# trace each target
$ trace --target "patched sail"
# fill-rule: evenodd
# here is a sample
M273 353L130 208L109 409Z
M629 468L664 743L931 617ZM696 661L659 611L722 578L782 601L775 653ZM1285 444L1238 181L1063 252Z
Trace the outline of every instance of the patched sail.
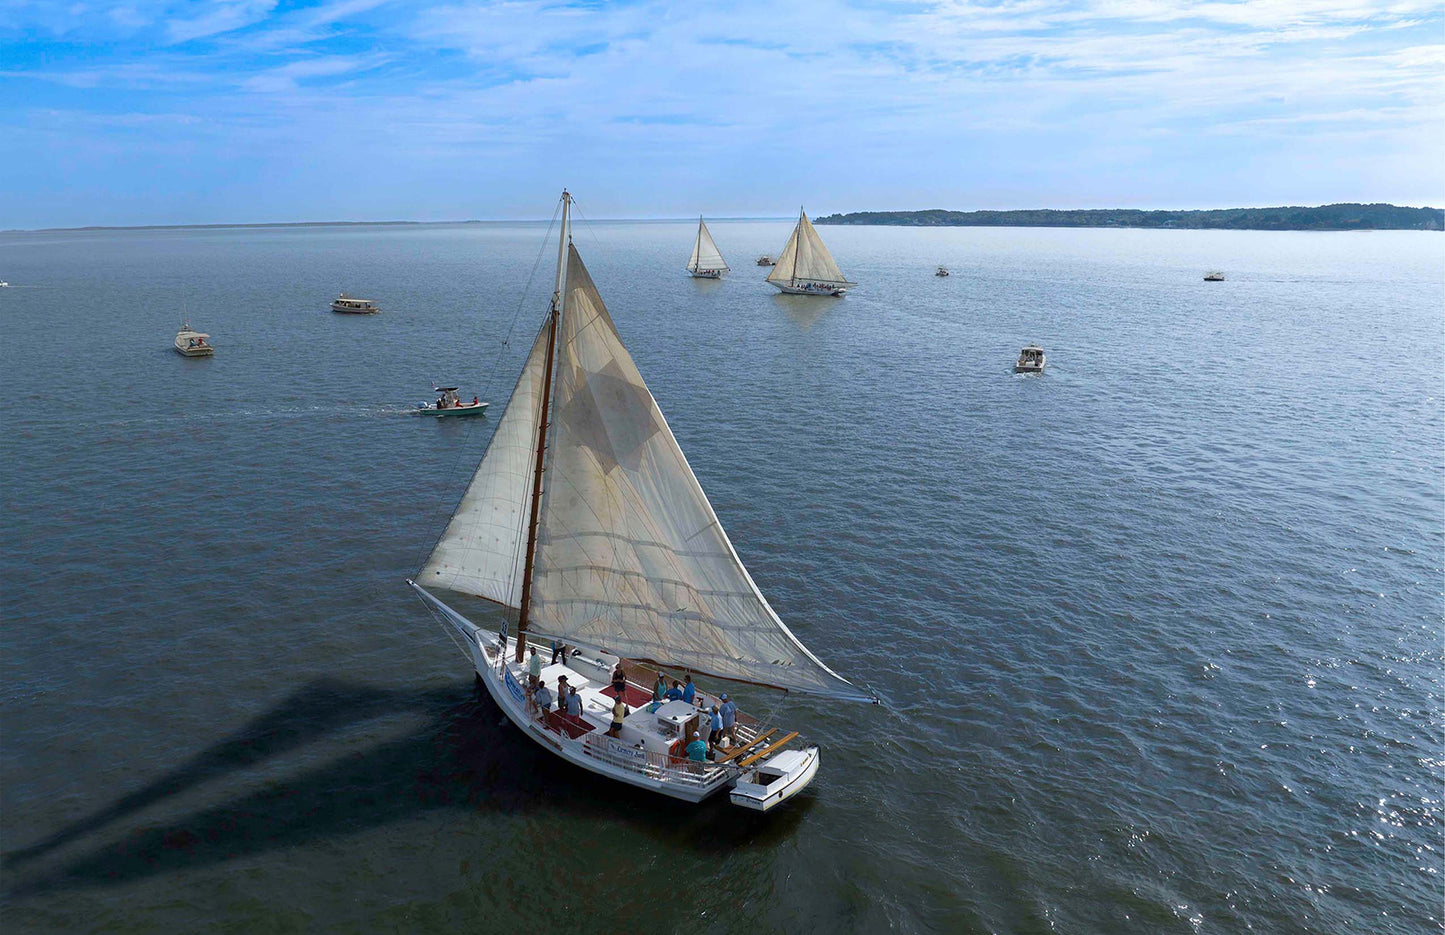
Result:
M805 213L800 211L800 219L766 281L777 283L787 283L801 281L840 285L851 285L839 268Z
M688 272L696 272L700 270L709 270L726 271L730 270L720 253L703 220L700 217L698 231L694 246L687 268Z
M869 699L812 655L776 616L744 568L627 350L575 248L569 244L563 312L560 323L530 608L529 629L634 658L732 679L859 700Z
M514 608L519 606L523 579L527 525L530 511L540 409L546 360L547 332L545 327L536 339L486 453L457 510L417 578L418 584L474 595Z

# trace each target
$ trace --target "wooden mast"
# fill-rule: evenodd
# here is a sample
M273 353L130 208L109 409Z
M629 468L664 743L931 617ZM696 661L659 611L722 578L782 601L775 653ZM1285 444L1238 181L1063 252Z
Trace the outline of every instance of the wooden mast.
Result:
M556 284L551 307L540 416L538 426L536 456L527 543L525 555L524 576L519 612L515 659L518 664L524 662L525 635L529 619L534 562L550 404L555 346L559 322L565 302L565 287L566 248L570 240L569 221L570 195L564 188Z

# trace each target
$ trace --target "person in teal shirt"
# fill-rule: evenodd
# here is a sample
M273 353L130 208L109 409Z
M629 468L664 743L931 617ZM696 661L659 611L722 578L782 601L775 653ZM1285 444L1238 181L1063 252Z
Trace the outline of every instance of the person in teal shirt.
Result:
M707 752L707 745L700 737L699 732L695 731L692 734L692 739L686 748L686 752L689 759L697 762L701 762L705 761Z
M660 702L664 700L664 696L667 688L665 680L662 674L659 674L653 689L653 701Z

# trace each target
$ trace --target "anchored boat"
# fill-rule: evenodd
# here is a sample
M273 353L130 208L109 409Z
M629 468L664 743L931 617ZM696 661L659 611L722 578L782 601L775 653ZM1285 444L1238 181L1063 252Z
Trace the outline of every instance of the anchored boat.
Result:
M848 287L856 285L845 278L804 211L800 210L800 219L767 280L781 291L788 294L844 296Z
M1039 346L1033 344L1023 347L1015 364L1015 373L1039 373L1044 370L1046 363L1045 351Z
M196 331L192 328L187 317L183 323L174 341L174 349L183 356L192 357L210 356L214 355L214 347L209 343L210 335Z
M779 619L746 571L625 346L570 236L570 195L564 191L555 292L505 411L464 498L412 586L441 623L460 637L481 681L503 712L534 742L586 770L676 799L695 803L727 790L733 803L765 812L805 788L819 769L819 749L790 731L737 711L732 731L723 731L710 754L699 759L718 697L710 691L676 697L648 689L658 678L709 677L840 699L874 701L811 654ZM431 591L467 594L499 605L500 628L478 626ZM557 687L566 682L566 702L557 706Z
M730 270L720 253L701 216L693 250L686 269L694 278L720 279L722 274Z
M333 312L348 314L376 314L381 310L374 301L350 296L342 292L337 299L333 300L330 307Z

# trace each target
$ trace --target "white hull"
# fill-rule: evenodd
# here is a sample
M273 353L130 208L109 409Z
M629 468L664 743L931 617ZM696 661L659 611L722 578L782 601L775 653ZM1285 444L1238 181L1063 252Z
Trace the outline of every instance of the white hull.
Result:
M178 345L174 349L183 356L190 357L207 357L214 355L214 348L209 346L199 347L182 347Z
M686 270L692 278L708 279L717 280L722 278L722 271L714 270Z
M731 803L754 811L766 812L800 792L811 782L819 767L820 755L817 747L813 746L799 751L791 751L774 757L767 766L747 771L739 778L730 794Z
M816 774L818 755L816 746L764 756L739 758L749 766L690 761L643 751L630 743L626 727L620 740L602 732L611 720L610 706L597 705L593 688L579 688L579 694L594 698L585 705L583 719L596 730L572 738L552 729L542 717L527 710L525 696L526 667L511 661L516 650L514 638L501 645L497 634L489 634L418 587L424 601L441 611L442 618L462 637L471 654L476 674L500 709L530 739L572 763L597 774L682 801L696 803L736 786L740 777L755 776L775 761L790 762L801 754L806 757L806 770L788 770L787 794L777 797L782 787L768 787L768 803L760 807L747 803L755 798L748 785L732 796L733 803L764 811L802 790ZM543 667L542 680L555 687L557 673L569 674L579 684L587 682L587 666L575 664ZM539 645L537 650L545 656L551 651Z
M783 293L788 294L819 296L828 296L841 297L847 294L847 286L816 286L812 288L808 288L803 285L796 285L775 282L771 283Z
M418 414L439 417L478 415L483 414L489 405L488 401L475 404L464 404L439 410L435 404L419 405L415 411Z

